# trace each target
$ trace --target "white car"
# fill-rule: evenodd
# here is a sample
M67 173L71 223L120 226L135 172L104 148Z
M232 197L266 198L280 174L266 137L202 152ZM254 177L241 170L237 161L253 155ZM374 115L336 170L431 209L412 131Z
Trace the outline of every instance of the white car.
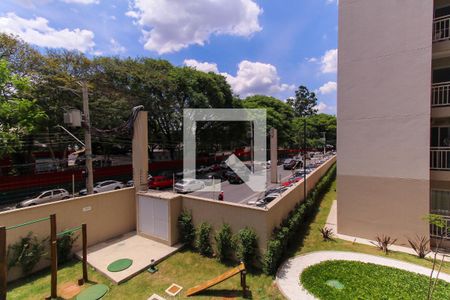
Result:
M97 182L94 186L93 192L96 193L98 193L115 190L120 189L124 187L124 184L118 181L114 180L105 180L107 181ZM87 190L85 189L84 189L79 192L79 195L85 195L87 194Z
M39 193L38 195L29 199L24 200L20 202L16 205L16 208L18 208L36 205L65 199L69 199L71 197L70 196L67 190L63 189L52 189L54 190L50 190Z
M177 193L187 193L196 191L205 188L205 184L202 181L194 179L184 179L174 184L174 188Z

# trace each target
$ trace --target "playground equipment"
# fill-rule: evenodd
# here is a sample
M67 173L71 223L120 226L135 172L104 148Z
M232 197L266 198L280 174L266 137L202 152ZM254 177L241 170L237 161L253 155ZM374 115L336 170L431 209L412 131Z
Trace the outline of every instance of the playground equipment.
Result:
M51 290L49 299L56 299L57 297L57 238L81 229L82 233L83 261L83 278L78 281L80 285L87 281L88 281L87 266L87 225L83 224L77 227L73 228L57 233L56 220L56 214L51 214L50 216L29 221L7 227L3 226L0 227L0 300L5 300L7 295L7 252L6 235L7 231L50 220L50 246L51 268Z
M218 284L238 274L240 274L241 278L241 286L243 290L243 294L245 297L247 288L246 283L246 269L244 263L240 262L242 263L238 266L214 278L192 288L188 289L187 294L188 297L199 293L202 291Z

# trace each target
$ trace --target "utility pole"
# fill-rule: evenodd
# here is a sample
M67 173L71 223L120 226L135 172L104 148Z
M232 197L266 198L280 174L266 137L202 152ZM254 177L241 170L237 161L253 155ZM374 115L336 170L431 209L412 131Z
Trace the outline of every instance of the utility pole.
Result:
M85 164L87 175L86 180L86 184L87 194L93 194L93 174L92 155L91 132L90 120L89 111L89 107L88 90L86 82L82 81L81 84L82 89L83 109L84 116L85 146Z
M323 153L325 156L326 152L326 133L324 130L323 135L323 143L324 141Z
M306 131L307 133L306 126L306 116L304 119L303 138L303 167L304 171L303 175L304 179L304 201L306 201L307 196L307 192L306 173L306 156L307 158L306 149Z

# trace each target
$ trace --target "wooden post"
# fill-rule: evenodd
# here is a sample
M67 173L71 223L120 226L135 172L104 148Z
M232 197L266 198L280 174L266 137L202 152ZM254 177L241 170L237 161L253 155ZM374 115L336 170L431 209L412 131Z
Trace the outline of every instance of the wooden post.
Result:
M1 228L0 226L0 300L6 300L7 290L7 260L6 253L7 255L6 246L6 227L2 226Z
M51 293L50 298L52 299L56 299L57 297L57 233L56 220L56 216L57 215L54 214L50 215L50 241L51 263Z
M83 247L82 251L83 259L82 263L83 273L83 279L84 283L88 282L88 278L87 259L87 226L86 224L82 224L82 247Z
M247 287L246 284L246 270L243 270L241 273L241 284L243 291L243 298L246 298Z

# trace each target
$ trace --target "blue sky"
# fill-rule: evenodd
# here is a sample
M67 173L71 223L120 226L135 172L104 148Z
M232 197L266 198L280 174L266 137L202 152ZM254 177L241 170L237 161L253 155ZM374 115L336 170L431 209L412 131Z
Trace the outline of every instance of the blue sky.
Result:
M243 97L253 94L268 94L283 100L293 95L295 88L302 84L318 93L320 111L334 114L336 110L337 11L337 0L106 0L1 0L0 5L0 31L18 35L31 44L43 48L47 47L64 48L83 52L90 56L98 55L141 56L166 59L178 66L188 65L203 71L213 71L224 75L236 93Z

